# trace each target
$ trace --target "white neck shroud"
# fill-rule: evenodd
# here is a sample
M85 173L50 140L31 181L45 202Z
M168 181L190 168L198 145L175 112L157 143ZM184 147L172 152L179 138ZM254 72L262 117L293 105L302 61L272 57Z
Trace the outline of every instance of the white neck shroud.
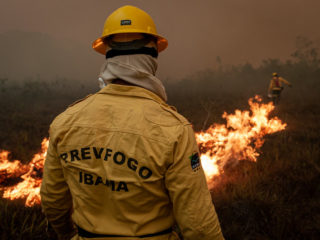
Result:
M100 87L103 88L107 84L111 83L115 79L120 79L132 84L136 85L151 91L161 97L165 101L167 101L167 97L165 89L161 81L155 75L157 68L158 64L156 59L148 55L144 54L135 54L133 55L124 55L116 56L112 58L108 58L103 65L100 72L99 79L103 79L100 83Z

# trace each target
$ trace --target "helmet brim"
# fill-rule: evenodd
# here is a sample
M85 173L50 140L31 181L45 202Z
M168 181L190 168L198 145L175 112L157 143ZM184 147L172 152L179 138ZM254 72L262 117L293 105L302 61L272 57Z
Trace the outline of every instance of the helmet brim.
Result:
M104 55L106 54L107 44L102 40L111 35L117 34L119 33L115 32L114 33L101 37L95 40L92 44L92 48L99 53L103 54ZM149 34L151 33L144 33L154 36L157 40L157 48L158 52L160 52L166 49L168 45L168 40L163 37L159 35ZM131 33L143 33L140 31L136 31L132 29L133 30L129 32ZM121 33L123 32L118 32Z

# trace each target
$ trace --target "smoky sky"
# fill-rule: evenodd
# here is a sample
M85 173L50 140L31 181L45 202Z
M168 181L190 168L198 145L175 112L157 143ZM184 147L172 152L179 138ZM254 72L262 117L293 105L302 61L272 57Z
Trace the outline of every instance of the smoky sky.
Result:
M51 75L56 71L71 75L95 78L105 58L91 50L91 42L100 36L105 19L111 12L120 7L127 4L139 7L146 11L153 17L159 33L168 39L169 47L159 57L159 76L163 78L180 78L200 70L217 67L217 55L221 60L222 64L239 64L247 62L258 64L262 59L273 58L288 59L295 48L295 40L297 36L302 35L318 43L320 42L320 32L319 28L320 18L320 0L201 0L197 1L185 0L138 0L132 1L110 0L58 0L54 1L42 0L0 0L0 35L12 31L17 31L37 33L44 33L56 41L64 42L63 50L69 48L74 50L52 51L46 56L41 56L41 52L45 52L40 49L37 55L44 58L51 57L56 54L68 55L68 64L61 64L58 69L54 64L59 61L51 61L53 66L43 66ZM0 55L0 64L7 67L3 69L9 75L20 70L16 68L15 61L24 66L25 51L19 50L14 57L10 57L11 50L17 49L24 39L20 37L14 41L8 40L4 43L8 46L0 46L5 54ZM34 46L29 45L20 45L21 49L32 48L30 55L42 46ZM30 61L37 61L32 58L26 58L25 68L22 70L28 72ZM40 64L33 64L34 69ZM7 58L11 58L9 65Z

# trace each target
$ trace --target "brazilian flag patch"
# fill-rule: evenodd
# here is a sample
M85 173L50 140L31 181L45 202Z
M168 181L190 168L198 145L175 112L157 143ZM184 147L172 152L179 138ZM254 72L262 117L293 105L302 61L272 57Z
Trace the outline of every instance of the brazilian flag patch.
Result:
M198 153L194 153L193 155L189 157L189 158L191 162L191 167L193 171L196 171L200 169L200 160L199 155Z

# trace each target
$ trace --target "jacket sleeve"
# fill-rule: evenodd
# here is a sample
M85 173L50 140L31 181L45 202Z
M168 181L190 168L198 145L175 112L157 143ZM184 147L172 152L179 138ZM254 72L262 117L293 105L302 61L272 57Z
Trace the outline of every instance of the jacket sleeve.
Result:
M291 83L283 78L281 77L279 77L279 81L287 85L291 86Z
M49 141L49 145L45 162L42 182L40 191L41 199L42 209L49 223L58 235L59 239L70 239L76 233L75 228L73 222L71 218L72 210L72 200L70 192L67 184L65 181L60 160L57 153L56 149L52 141Z
M210 193L208 189L204 173L202 169L198 153L198 149L193 130L190 124L183 127L183 132L178 142L175 147L173 154L174 158L173 162L166 172L165 181L173 206L173 210L175 218L181 230L185 240L219 240L224 239L221 230L218 218L213 205Z

